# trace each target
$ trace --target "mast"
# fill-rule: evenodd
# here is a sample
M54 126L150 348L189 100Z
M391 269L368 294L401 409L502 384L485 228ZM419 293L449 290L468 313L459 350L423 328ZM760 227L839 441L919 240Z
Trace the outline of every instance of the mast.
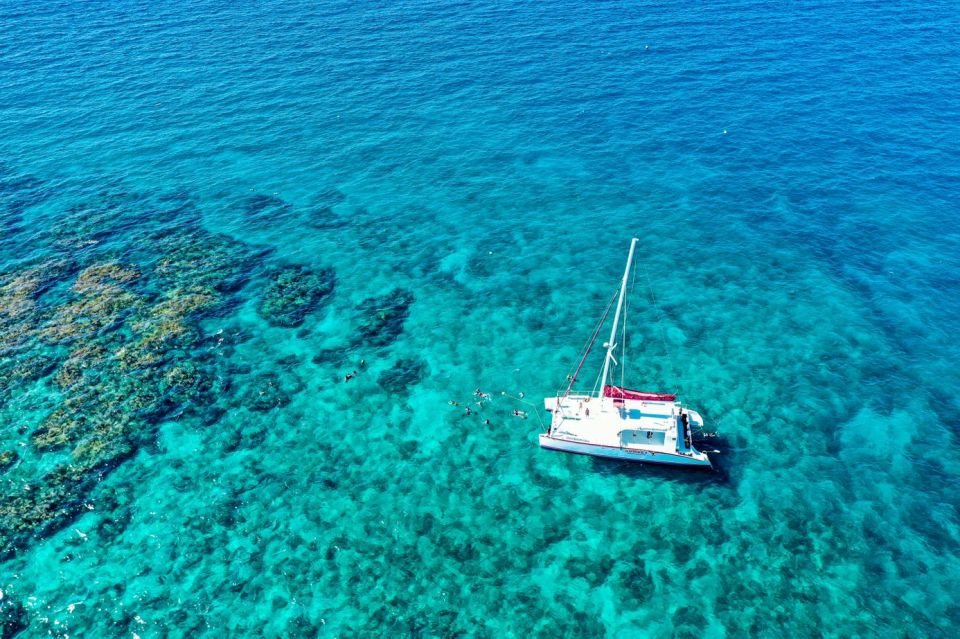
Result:
M632 238L627 261L620 288L619 296L610 336L607 346L607 351L604 362L599 393L602 398L608 375L610 361L614 360L613 355L613 351L616 346L614 342L622 309L628 278L636 244L638 240L637 238Z

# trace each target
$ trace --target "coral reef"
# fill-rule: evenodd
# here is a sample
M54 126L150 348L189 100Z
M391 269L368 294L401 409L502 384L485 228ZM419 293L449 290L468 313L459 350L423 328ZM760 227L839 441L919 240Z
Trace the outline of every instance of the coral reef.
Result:
M325 348L317 351L311 359L314 364L323 365L331 364L339 366L346 360L349 354L349 349L341 348Z
M25 607L17 601L5 596L0 601L0 639L12 639L20 635L29 625L29 618Z
M393 366L382 373L378 379L378 384L388 392L394 394L399 394L405 391L408 387L418 384L426 374L427 369L426 362L420 358L400 358Z
M0 353L8 353L21 347L34 337L38 322L40 306L39 299L52 283L69 274L72 269L72 262L58 258L51 258L15 271L0 274Z
M39 330L42 338L53 343L62 343L89 337L118 328L125 318L141 309L145 303L145 298L131 289L140 277L140 272L136 268L120 266L117 262L92 265L80 272L71 288L77 296L65 306L57 307Z
M270 280L258 308L259 314L272 325L284 327L296 327L303 323L305 317L327 299L334 289L335 275L332 269L326 268L315 271L302 266L288 266L271 272Z
M19 459L19 454L15 451L4 451L0 453L0 473L3 473L13 466Z
M341 228L349 222L346 218L333 209L347 200L347 196L339 190L333 187L328 187L316 194L306 212L306 221L311 227L319 229L334 229Z
M31 441L36 449L40 451L57 449L62 448L83 435L86 428L87 419L85 415L78 414L66 407L60 407L46 417L40 426L31 436Z
M136 267L124 266L114 262L101 264L88 267L80 272L72 287L75 292L83 294L111 291L120 286L136 282L142 275Z
M49 355L38 354L28 356L14 361L13 365L10 370L10 375L12 383L35 381L47 376L57 367L57 359Z
M17 216L29 207L39 203L46 199L52 194L52 190L40 179L30 174L15 174L11 168L4 166L0 166L0 205L6 209L6 215Z
M409 314L409 308L414 300L413 292L403 289L396 289L383 296L369 298L358 304L357 309L361 316L355 343L379 347L388 345L395 341L403 332L405 322Z
M274 222L289 214L293 209L292 205L280 198L272 195L257 194L249 197L243 203L242 207L244 216L248 221L263 224Z
M59 461L41 476L28 477L0 502L0 557L7 556L62 527L80 512L87 494L107 473L155 439L158 425L167 418L191 418L200 426L215 422L224 411L216 405L228 387L210 354L198 320L232 303L232 292L242 286L262 253L188 223L183 229L148 230L151 251L161 251L159 259L148 254L135 261L136 245L121 262L85 245L79 271L72 260L58 256L0 275L0 351L10 355L0 367L0 381L6 391L0 399L27 383L46 383L59 391L60 403L50 410L28 438L35 453ZM289 402L289 391L265 384L267 390L259 405L277 406ZM17 462L16 452L0 453L0 466L5 470ZM122 227L122 220L101 219L108 228ZM56 250L75 251L58 244ZM54 287L58 294L44 295Z
M242 399L243 405L254 411L262 412L285 406L290 403L292 393L285 388L279 374L271 371L258 375L247 384L247 390Z
M153 250L161 255L155 266L155 271L161 285L176 287L187 283L191 286L210 289L223 293L238 291L249 280L252 270L269 251L255 250L224 235L206 233L197 227L185 233L156 232L151 238Z
M49 354L34 354L0 362L0 407L8 402L15 391L21 388L23 384L39 380L47 376L57 368L58 360Z
M317 204L328 206L334 206L343 202L347 199L346 194L334 187L327 187L319 192L314 199Z
M61 364L54 378L56 385L62 389L66 390L82 381L86 375L96 378L102 370L102 362L111 355L103 345L95 343L86 343L75 348Z
M339 229L346 225L347 221L340 215L335 212L331 206L318 206L309 211L307 219L308 223L312 228L325 230L328 229Z

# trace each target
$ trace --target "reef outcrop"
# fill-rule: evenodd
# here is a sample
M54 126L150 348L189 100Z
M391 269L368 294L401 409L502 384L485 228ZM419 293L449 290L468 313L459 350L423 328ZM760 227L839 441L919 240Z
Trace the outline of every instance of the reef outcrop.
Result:
M0 557L8 556L61 528L82 511L82 507L104 475L154 441L160 424L167 419L193 420L200 428L213 423L223 412L229 379L205 341L201 320L231 306L235 292L248 280L264 253L190 223L190 214L179 199L174 204L183 216L172 215L180 225L142 228L124 220L121 206L111 210L109 198L104 206L116 215L95 214L103 226L90 235L82 218L69 231L56 235L49 258L0 275L0 389L0 405L31 384L48 385L53 406L28 434L29 456L50 456L51 463L17 464L19 455L11 450L0 454L0 472L43 474L18 476L0 502ZM129 242L129 250L99 249L104 228ZM276 393L261 401L280 406L290 398ZM292 303L287 314L301 313L303 304Z
M258 308L260 315L272 325L284 327L296 327L301 325L308 314L320 306L333 292L335 284L335 274L332 269L326 268L315 270L299 265L292 265L274 270L269 277L269 281Z
M393 366L382 373L378 379L378 384L389 393L398 394L402 393L410 387L419 383L424 377L427 371L426 362L420 358L400 358Z
M355 344L360 344L378 347L386 346L394 342L403 332L405 323L409 313L409 308L414 301L414 296L412 292L405 289L396 289L383 296L367 298L356 307L360 316L357 334L354 340Z

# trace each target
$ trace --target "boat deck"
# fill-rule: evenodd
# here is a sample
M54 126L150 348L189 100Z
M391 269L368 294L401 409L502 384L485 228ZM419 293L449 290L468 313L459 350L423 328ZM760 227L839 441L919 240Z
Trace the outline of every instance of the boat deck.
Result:
M631 454L668 456L672 458L683 457L694 462L704 455L694 448L680 418L681 413L686 413L691 429L700 426L703 419L694 411L684 408L677 402L593 397L585 394L575 394L562 399L554 397L544 399L545 408L553 414L551 431L548 438L555 445L566 443L617 450L616 458ZM672 463L679 463L679 459L672 459ZM585 451L572 450L569 452L589 452Z

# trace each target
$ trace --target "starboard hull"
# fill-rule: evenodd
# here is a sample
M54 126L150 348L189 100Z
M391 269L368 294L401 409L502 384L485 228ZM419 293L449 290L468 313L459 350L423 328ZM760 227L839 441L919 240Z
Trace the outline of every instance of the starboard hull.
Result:
M546 434L539 434L539 440L540 446L545 449L557 451L625 461L653 464L703 468L708 469L713 468L706 454L699 457L640 449L631 449L578 442L552 437Z

